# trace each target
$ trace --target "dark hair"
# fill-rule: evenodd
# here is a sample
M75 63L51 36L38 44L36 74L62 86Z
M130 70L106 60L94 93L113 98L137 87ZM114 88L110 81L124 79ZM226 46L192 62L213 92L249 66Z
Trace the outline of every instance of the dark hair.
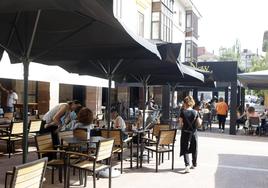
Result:
M111 111L111 113L116 112L118 112L116 108L112 108Z
M254 113L255 112L255 108L251 106L248 108L248 112L250 113Z
M70 105L73 104L81 104L81 102L77 100L71 100L73 101L69 101L66 103Z
M84 106L78 106L74 111L77 115L79 112L83 107Z
M93 122L93 113L89 108L85 107L83 107L79 112L77 116L78 122L85 124L89 124Z

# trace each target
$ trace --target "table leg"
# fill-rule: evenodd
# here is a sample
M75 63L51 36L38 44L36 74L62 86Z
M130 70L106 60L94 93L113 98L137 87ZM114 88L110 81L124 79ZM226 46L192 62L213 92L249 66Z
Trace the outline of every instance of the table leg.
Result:
M132 137L131 141L130 145L131 143L130 150L130 167L131 169L133 167L133 163L132 165L133 161L132 159L133 153L132 149L133 151L133 137Z
M137 168L139 168L139 146L140 148L139 144L140 145L139 141L140 143L139 132L137 135Z

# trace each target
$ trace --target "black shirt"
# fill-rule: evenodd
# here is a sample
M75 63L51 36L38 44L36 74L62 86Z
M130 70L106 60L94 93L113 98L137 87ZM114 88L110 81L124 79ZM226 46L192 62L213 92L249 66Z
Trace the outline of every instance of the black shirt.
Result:
M197 115L197 111L192 109L189 109L185 110L183 108L180 114L180 116L183 120L183 125L182 130L196 131L197 128L194 121L196 121ZM189 125L190 122L193 125ZM188 120L188 121L186 120L187 118Z

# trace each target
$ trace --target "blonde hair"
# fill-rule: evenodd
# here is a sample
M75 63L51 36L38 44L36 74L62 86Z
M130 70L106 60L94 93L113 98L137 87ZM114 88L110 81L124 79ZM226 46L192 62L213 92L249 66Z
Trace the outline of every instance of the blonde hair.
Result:
M184 98L184 104L188 106L189 107L193 107L195 104L195 102L192 96L188 96Z

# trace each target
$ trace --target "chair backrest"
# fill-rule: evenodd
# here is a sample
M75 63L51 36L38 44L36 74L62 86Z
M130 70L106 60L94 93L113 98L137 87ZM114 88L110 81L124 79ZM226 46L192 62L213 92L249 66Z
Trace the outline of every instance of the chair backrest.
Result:
M211 113L204 113L203 116L202 120L204 121L202 122L207 122L211 120Z
M112 150L114 145L114 139L108 139L100 141L99 142L97 146L96 159L96 161L99 161L110 158L112 154Z
M23 134L23 122L12 122L11 127L11 132L10 130L11 135L19 135Z
M114 139L114 145L119 146L121 146L123 141L122 138L122 131L119 129L115 129L113 130L109 130L111 131L105 130L101 130L101 136L105 138L112 138ZM109 135L109 137L107 136ZM109 134L108 133L109 131Z
M61 139L68 137L73 137L74 136L73 131L63 131L58 133L59 139L62 145L68 145L68 143L66 143Z
M249 121L250 125L259 125L260 123L260 118L258 117L249 117Z
M43 180L46 168L47 162L47 158L43 158L38 160L14 167L13 169L13 173L11 181L10 188L22 188L26 187L37 188L41 188L43 183Z
M52 139L51 134L42 134L44 135L39 135L35 136L35 140L37 149L38 151L41 150L51 150L55 149L53 147L53 143ZM41 157L40 154L39 156Z
M83 140L87 140L88 139L88 135L91 134L86 130L88 129L78 128L76 129L74 129L73 132L73 136L79 138Z
M29 127L30 127L29 130L30 133L39 132L41 128L41 125L42 121L40 120L30 120Z
M8 113L4 113L4 118L8 118L6 119L12 120L14 116L14 113L12 112L6 112Z
M158 141L158 145L169 145L174 144L176 136L176 129L171 129L173 130L160 130L159 132Z
M170 125L164 124L156 124L155 126L154 124L152 135L157 137L159 135L159 131L162 130L169 130L170 129Z

